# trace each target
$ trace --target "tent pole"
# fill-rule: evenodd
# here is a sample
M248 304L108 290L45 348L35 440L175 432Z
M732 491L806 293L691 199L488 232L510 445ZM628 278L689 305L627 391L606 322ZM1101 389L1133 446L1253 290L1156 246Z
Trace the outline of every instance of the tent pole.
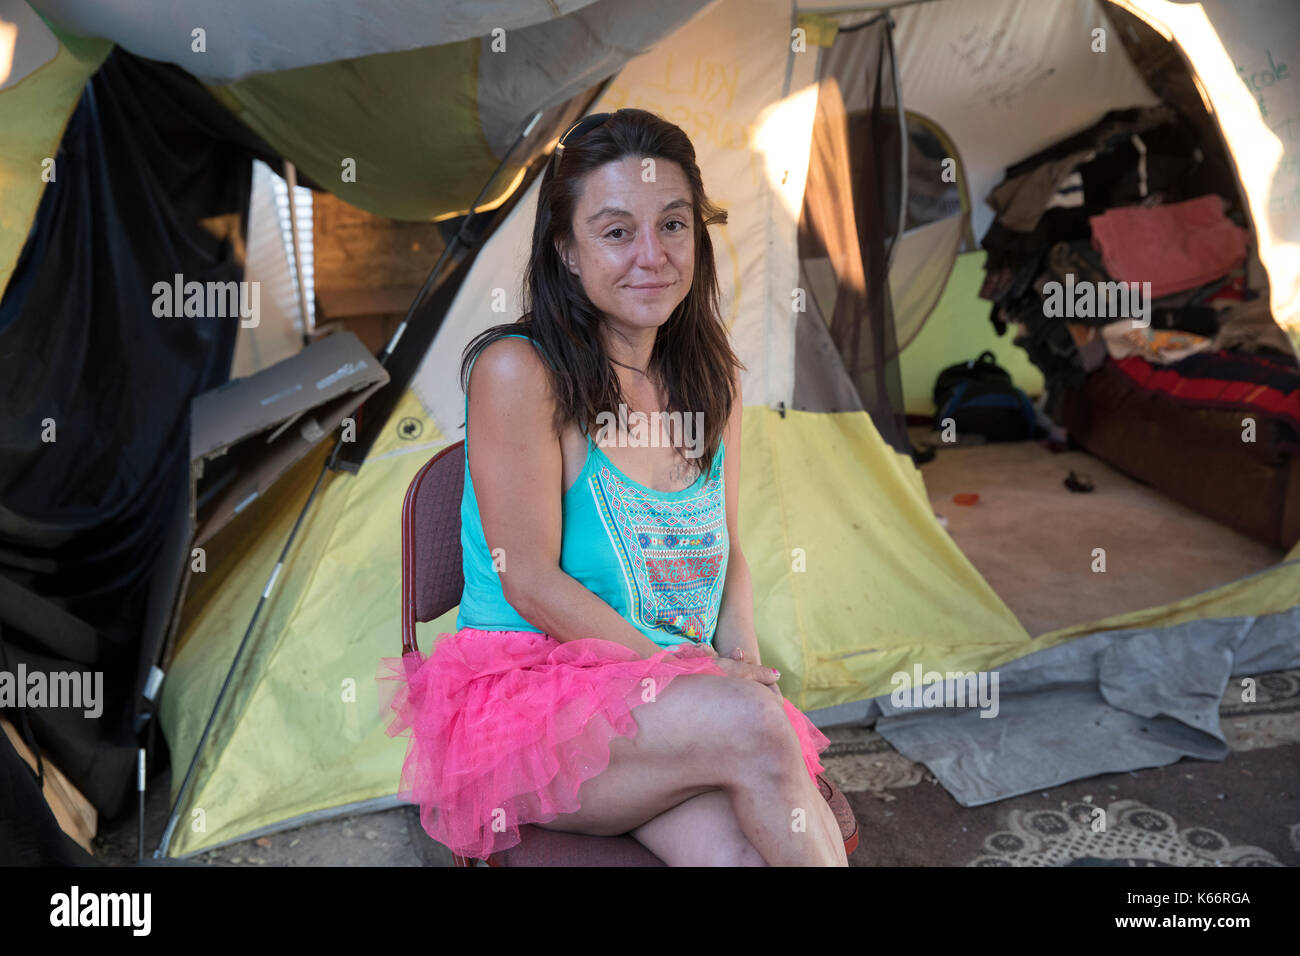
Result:
M266 604L307 513L319 491L328 469L326 464L322 469L310 494L295 522L266 584L232 661L208 719L191 759L176 799L169 814L167 824L159 844L153 855L155 859L165 856L178 821L178 815L191 786L198 763L221 707L231 686L236 669L249 641L261 612Z
M416 311L433 285L445 260L457 243L464 244L462 237L465 232L465 227L475 214L489 187L494 181L516 149L530 133L541 118L542 110L538 109L533 115L481 189L478 195L470 206L467 214L453 238L444 248L410 306L404 318L378 358L380 365L384 365L396 347Z
M469 222L477 213L478 208L490 187L520 144L526 139L542 116L543 110L539 109L532 116L491 175L487 179L474 200L456 233L443 249L409 307L402 321L377 358L381 367L385 367L414 316L442 272L443 265L458 244L468 247L464 239ZM344 445L340 439L335 445L326 465L327 470L343 470L338 461ZM357 461L352 471L358 470L363 462Z
M909 189L908 172L908 149L909 141L901 80L898 69L897 58L893 35L895 25L892 14L886 12L886 34L895 89L896 106L900 127L901 173L899 220L895 237L890 246L886 262L886 274L891 267L905 228Z

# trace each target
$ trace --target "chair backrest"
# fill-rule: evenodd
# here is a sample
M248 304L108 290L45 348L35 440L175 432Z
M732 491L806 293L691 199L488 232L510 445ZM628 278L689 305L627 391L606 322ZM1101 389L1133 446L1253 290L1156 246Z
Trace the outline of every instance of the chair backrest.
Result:
M417 650L415 623L434 620L460 603L464 584L460 535L460 509L464 487L464 440L442 450L421 468L408 487L402 511L402 634L403 654Z

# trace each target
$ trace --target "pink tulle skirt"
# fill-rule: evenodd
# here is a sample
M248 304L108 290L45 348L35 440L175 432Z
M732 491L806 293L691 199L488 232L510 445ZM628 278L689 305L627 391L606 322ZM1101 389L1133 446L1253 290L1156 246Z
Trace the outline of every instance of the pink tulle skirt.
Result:
M383 660L378 677L390 736L406 735L410 738L398 796L421 807L421 822L431 837L462 856L482 859L518 844L520 825L546 822L579 809L578 790L584 782L608 768L612 737L634 738L639 729L631 711L668 687L676 676L701 673L722 675L711 654L687 644L644 659L617 642L589 639L561 643L540 632L462 630L439 637L430 656L421 652ZM830 742L800 710L786 700L783 705L800 742L807 771L814 778L824 770L817 756Z

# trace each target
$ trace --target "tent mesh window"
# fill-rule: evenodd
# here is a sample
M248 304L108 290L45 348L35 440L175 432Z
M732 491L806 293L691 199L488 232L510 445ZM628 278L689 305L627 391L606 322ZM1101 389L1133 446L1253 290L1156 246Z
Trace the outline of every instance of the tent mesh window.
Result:
M823 412L866 410L883 439L900 452L909 453L894 315L888 284L889 246L898 231L902 177L899 112L887 16L869 22L841 30L819 63L819 89L804 202L799 224L799 250L802 286L807 292L804 311L797 313L794 408Z
M970 222L970 200L961 184L967 183L955 145L933 120L911 111L905 111L908 137L907 217L904 231L957 216L964 216L961 252L977 250ZM945 169L945 162L952 162L952 166Z

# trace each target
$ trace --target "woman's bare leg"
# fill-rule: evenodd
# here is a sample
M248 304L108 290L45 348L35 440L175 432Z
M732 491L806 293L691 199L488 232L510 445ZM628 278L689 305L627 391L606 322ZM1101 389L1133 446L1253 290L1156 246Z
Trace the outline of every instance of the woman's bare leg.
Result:
M770 766L763 768L769 772L764 786L756 786L752 777L748 786L732 791L733 808L747 837L768 863L774 866L847 866L842 841L830 811L816 784L806 770L797 737L782 709L785 730L789 736L785 759L780 767ZM832 827L826 827L826 814L830 815Z
M729 794L723 790L712 790L689 799L630 831L630 835L670 866L740 867L768 865L745 836L735 815Z
M743 833L726 790L715 790L693 797L670 809L630 832L634 838L670 866L720 866L733 867L766 866L766 862ZM818 808L822 812L812 815L810 822L823 827L839 848L840 866L847 866L839 826L829 805L822 799Z
M655 700L632 711L639 727L636 737L611 740L611 762L603 773L585 782L579 793L581 808L544 825L547 829L604 835L628 833L683 802L712 790L726 791L743 834L770 865L842 865L843 847L818 822L824 801L805 769L797 737L777 697L762 684L737 678L698 674L677 677Z

